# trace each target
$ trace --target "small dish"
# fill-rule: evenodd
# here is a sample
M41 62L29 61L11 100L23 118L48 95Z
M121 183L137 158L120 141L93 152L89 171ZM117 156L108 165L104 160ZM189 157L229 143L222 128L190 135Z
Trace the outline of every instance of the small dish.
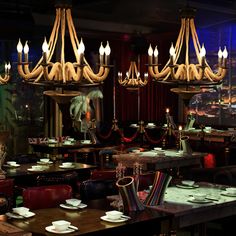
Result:
M44 162L38 161L37 164L42 165L48 165L54 163L52 161L46 162Z
M35 213L33 212L29 212L31 211L28 212L23 215L18 214L11 212L7 212L6 215L7 217L17 219L31 218L31 217L35 216Z
M61 165L58 167L65 169L70 169L75 168L75 165L67 166Z
M61 234L65 234L74 232L78 230L78 228L74 226L70 226L70 227L63 231L58 231L54 229L56 228L52 225L48 226L44 229L47 231L51 233Z
M114 220L109 218L105 215L103 216L101 216L100 219L101 219L108 222L115 223L119 223L124 222L128 220L129 219L124 217L123 219L122 217L118 219L116 219Z
M221 194L221 195L229 197L236 197L236 194L230 193L226 191L222 191Z
M74 210L82 209L87 207L87 205L82 203L81 202L79 206L72 206L68 204L64 203L66 204L60 204L60 207L65 209Z
M190 197L188 200L189 202L201 204L210 203L213 201L210 199L205 198L200 200L201 199L195 199L194 197Z
M45 170L43 169L36 169L38 170L30 168L26 170L29 170L27 171L34 172L40 172Z
M198 186L200 185L195 184L191 186L179 184L176 184L176 187L186 189L192 189L200 187Z
M15 164L9 165L10 164L6 165L3 165L9 168L16 168L20 166L20 164Z

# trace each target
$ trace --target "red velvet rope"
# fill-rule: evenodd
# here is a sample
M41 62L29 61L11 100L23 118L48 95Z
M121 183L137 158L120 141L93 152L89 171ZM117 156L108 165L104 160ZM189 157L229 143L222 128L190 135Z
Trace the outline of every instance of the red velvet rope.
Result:
M109 134L103 135L97 131L97 135L102 139L106 140L107 139L111 136L112 132L112 129L110 129L108 133Z
M165 131L165 132L160 139L156 140L152 139L148 134L146 131L144 132L146 139L147 137L148 142L150 142L154 144L159 144L162 140L163 142L163 140L167 134L167 131Z
M135 132L133 136L129 137L125 137L122 131L120 129L119 132L123 142L132 142L137 136L139 132L138 131L138 130Z

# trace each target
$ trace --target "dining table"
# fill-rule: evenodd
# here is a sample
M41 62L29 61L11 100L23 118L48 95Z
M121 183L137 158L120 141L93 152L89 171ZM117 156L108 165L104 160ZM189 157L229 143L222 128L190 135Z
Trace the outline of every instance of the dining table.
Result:
M51 236L56 235L51 226L53 221L64 220L71 222L72 227L65 235L72 236L78 235L95 236L101 236L99 235L108 236L112 235L115 236L128 236L137 234L150 236L161 232L161 227L162 221L168 218L167 214L148 208L143 211L135 212L130 213L127 217L117 221L112 221L104 217L105 216L105 212L111 210L108 199L91 200L86 208L74 210L62 207L32 210L34 216L27 218L20 218L22 219L11 218L6 216L4 220L26 232L31 232L33 236L44 236L42 235Z
M72 165L67 167L62 165L62 161L58 160L56 161L50 161L47 163L43 163L39 161L37 163L33 163L17 164L14 166L6 165L8 164L3 165L3 169L5 172L7 178L13 178L16 185L20 185L18 186L25 185L30 186L34 186L36 183L37 177L40 176L45 175L43 176L48 176L56 174L63 174L72 172L76 172L77 173L80 180L84 180L89 178L90 176L91 170L93 170L97 168L97 166L88 164L80 163L73 162ZM37 165L41 166L41 169L35 170L32 169L32 166L34 166Z
M124 166L129 168L133 168L136 163L138 163L142 165L143 169L148 171L150 170L155 171L163 169L167 169L183 167L190 166L200 166L201 164L201 158L205 156L207 154L203 152L194 152L190 154L186 154L178 150L173 149L169 149L167 150L162 150L162 152L159 152L155 150L149 150L141 152L137 152L122 153L113 155L113 157L116 161Z

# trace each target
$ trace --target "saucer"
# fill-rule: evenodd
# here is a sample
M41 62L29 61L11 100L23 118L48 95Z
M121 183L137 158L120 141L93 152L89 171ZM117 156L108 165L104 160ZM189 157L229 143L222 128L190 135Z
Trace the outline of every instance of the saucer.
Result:
M128 220L128 218L122 218L122 217L118 219L115 220L113 219L108 218L105 214L105 216L101 216L100 219L101 219L108 222L117 223L124 222Z
M71 233L77 230L78 230L78 228L74 226L69 226L72 228L67 228L67 229L63 231L58 231L54 229L56 228L52 225L48 226L44 229L47 231L53 233L60 234L64 234Z
M45 170L43 169L37 170L30 168L26 170L29 170L27 171L34 172L40 172Z
M67 166L60 165L59 167L65 169L70 169L75 168L75 165Z
M176 184L176 187L186 189L192 189L200 187L198 186L200 185L193 184L195 185L190 186L188 185Z
M20 164L10 165L6 164L8 165L4 165L5 167L12 168L16 168L20 166Z
M236 197L236 194L230 193L226 191L221 192L221 195L231 197Z
M212 200L204 198L205 199L199 200L195 199L194 197L190 197L188 200L189 202L201 204L210 203L212 202Z
M38 161L37 164L44 165L52 164L53 162L52 161L46 162L44 162Z
M88 206L85 204L81 203L77 206L73 206L68 204L60 204L60 208L61 207L65 209L75 210L80 209L86 208Z
M33 212L28 212L23 215L12 213L14 212L7 212L6 215L7 216L10 218L19 219L29 218L34 216L36 214Z

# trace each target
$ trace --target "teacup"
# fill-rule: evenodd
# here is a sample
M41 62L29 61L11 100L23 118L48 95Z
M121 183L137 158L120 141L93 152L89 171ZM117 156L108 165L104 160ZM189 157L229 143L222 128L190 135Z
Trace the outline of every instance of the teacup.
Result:
M195 182L196 181L188 180L183 180L181 181L182 185L189 186L193 186Z
M123 214L122 212L114 210L110 211L108 211L107 210L106 215L109 219L114 220L120 219Z
M73 138L68 138L67 141L74 142L76 140Z
M193 194L194 199L197 201L202 201L206 198L206 194L202 193L197 193Z
M46 163L47 163L51 160L47 158L43 158L39 160L41 161L39 162Z
M16 165L16 161L8 161L7 164L11 166L15 166Z
M61 164L65 167L69 167L73 165L73 163L71 162L65 162Z
M235 195L236 193L236 188L232 187L228 187L227 189L226 187L226 191L228 194L232 194Z
M81 200L73 198L69 199L66 199L66 203L72 206L76 206L75 207L80 205L81 201Z
M162 151L162 148L160 147L154 147L154 150L157 151Z
M20 215L24 215L28 213L29 212L29 208L23 207L17 207L12 209L13 213L19 214Z
M66 140L65 139L64 144L69 145L71 144L71 141L70 140Z
M31 167L33 171L34 170L37 171L42 170L42 166L38 165L33 166Z
M155 124L153 123L148 123L147 126L155 126Z
M48 143L56 143L57 141L55 139L49 138L48 141Z
M63 220L59 220L57 221L53 221L52 224L54 227L56 231L64 231L68 229L68 228L71 224L70 222Z

